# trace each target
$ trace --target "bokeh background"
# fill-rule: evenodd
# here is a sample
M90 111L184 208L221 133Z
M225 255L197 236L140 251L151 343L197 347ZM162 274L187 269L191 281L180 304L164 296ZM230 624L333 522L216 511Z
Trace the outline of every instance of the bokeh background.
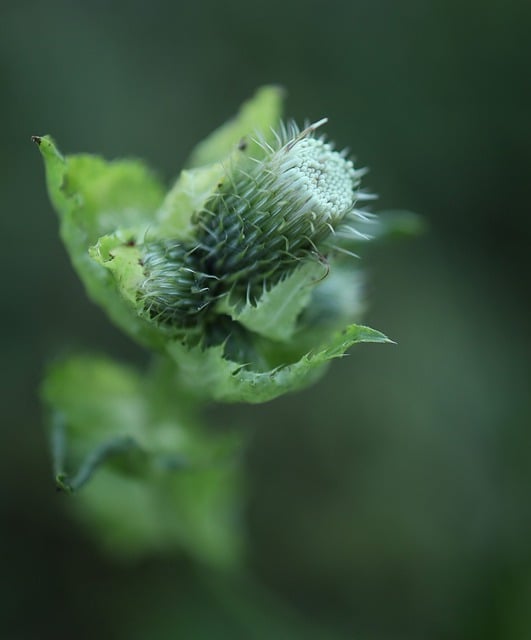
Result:
M253 3L240 0L183 2L164 0L20 0L3 2L0 9L0 203L2 234L2 423L0 435L1 562L0 637L12 640L59 638L300 638L427 639L531 639L531 450L529 249L531 226L531 3L527 0L345 0ZM44 366L58 351L79 347L103 351L132 362L144 363L146 355L110 326L100 310L88 302L57 237L57 222L46 195L40 156L29 140L32 134L52 133L64 152L88 151L111 157L141 156L171 181L195 142L225 120L258 85L274 82L288 89L287 113L300 121L328 115L330 137L351 147L359 161L372 169L364 184L381 195L376 208L400 208L420 212L429 228L421 238L377 246L367 258L369 311L366 322L398 341L396 346L362 345L336 364L318 387L259 407L212 407L212 419L253 429L245 462L249 480L245 517L249 535L249 571L257 587L225 585L223 576L203 573L187 558L176 556L123 565L105 557L69 516L68 498L54 492L37 388Z

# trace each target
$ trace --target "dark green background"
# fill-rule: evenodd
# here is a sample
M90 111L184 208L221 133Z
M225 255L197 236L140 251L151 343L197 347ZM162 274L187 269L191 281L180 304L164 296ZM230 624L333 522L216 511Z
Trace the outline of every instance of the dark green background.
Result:
M51 638L295 638L299 624L322 629L322 638L407 639L531 638L531 418L529 350L529 262L531 182L531 3L527 0L363 0L319 2L167 1L18 1L0 7L0 207L2 231L2 411L0 485L2 511L0 637L12 640ZM51 132L65 152L88 151L111 157L142 156L170 181L195 142L228 117L258 85L275 82L288 88L288 114L300 121L329 116L328 134L372 169L364 184L381 195L377 208L405 208L421 213L430 229L421 239L379 246L366 260L371 305L366 322L398 341L396 346L362 345L338 363L317 387L260 407L213 408L211 416L224 424L255 425L246 461L249 480L246 518L250 539L249 571L270 595L258 595L202 573L184 558L164 558L124 567L104 557L68 516L68 498L54 493L37 391L44 365L59 351L80 347L100 350L139 363L147 357L109 325L102 312L87 301L57 236L57 223L45 192L42 164L29 136Z

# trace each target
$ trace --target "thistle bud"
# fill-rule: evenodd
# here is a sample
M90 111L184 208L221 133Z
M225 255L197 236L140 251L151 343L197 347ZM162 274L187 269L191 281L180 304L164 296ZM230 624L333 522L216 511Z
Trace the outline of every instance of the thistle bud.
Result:
M168 192L148 166L137 160L106 161L100 157L84 154L63 156L48 135L34 138L44 159L50 197L60 217L61 234L74 265L90 295L121 329L144 346L166 355L165 384L179 388L179 397L206 398L228 401L264 402L317 381L329 361L359 342L388 342L384 334L351 322L360 316L359 292L353 280L357 270L337 259L336 253L349 253L368 227L368 215L356 210L357 202L368 197L358 189L363 172L355 168L345 152L339 152L317 132L325 119L301 130L292 124L278 126L282 110L282 92L276 87L263 87L239 109L237 116L214 131L198 145ZM376 224L376 236L386 231L385 225ZM249 137L249 131L261 132L259 140Z
M349 228L348 224L357 214L355 208L362 171L357 171L345 153L336 152L330 143L315 137L315 130L325 123L324 119L301 131L293 124L285 126L276 134L276 146L261 142L264 157L237 163L227 174L215 195L193 218L193 240L185 242L168 240L145 244L143 260L146 278L142 285L140 296L150 317L162 323L178 327L188 327L207 315L214 302L226 295L238 296L254 305L262 293L288 275L305 259L322 259L333 245L333 236L339 228Z

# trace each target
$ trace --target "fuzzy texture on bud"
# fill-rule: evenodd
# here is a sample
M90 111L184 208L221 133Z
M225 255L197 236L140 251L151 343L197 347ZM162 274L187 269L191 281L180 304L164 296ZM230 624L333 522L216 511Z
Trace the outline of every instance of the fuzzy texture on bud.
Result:
M162 324L178 327L191 327L206 316L214 303L225 295L238 296L254 304L263 292L291 273L305 259L323 260L333 247L334 237L356 232L350 225L360 213L355 210L362 171L357 171L344 152L336 152L330 143L315 137L315 132L325 119L301 131L293 124L280 127L274 147L262 140L263 158L251 158L229 170L216 195L193 217L194 237L192 241L168 240L145 243L143 261L145 277L139 295L149 316Z

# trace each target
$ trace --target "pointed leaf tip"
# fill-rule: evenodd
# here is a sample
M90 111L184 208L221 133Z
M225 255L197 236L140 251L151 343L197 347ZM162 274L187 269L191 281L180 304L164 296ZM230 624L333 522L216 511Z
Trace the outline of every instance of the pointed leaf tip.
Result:
M52 137L48 135L39 136L33 135L35 136L31 136L31 140L37 145L42 156L47 160L54 159L58 159L64 162L64 158L56 146L54 141Z

